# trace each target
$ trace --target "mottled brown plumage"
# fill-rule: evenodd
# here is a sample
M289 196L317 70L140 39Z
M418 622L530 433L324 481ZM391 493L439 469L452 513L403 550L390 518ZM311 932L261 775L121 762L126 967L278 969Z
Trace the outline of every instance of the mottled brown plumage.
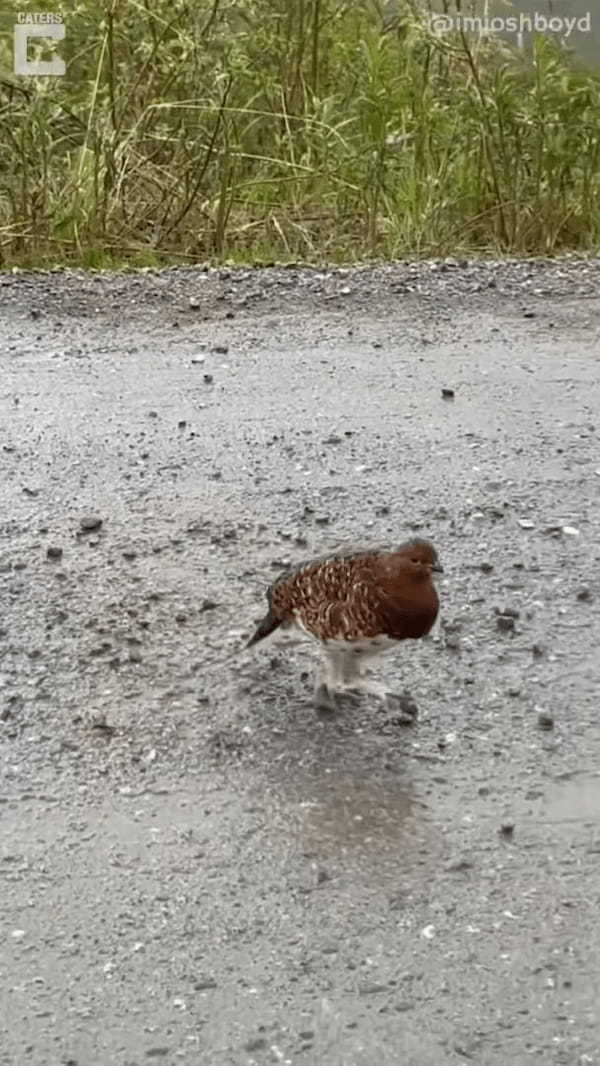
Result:
M435 622L439 607L438 595L432 580L432 572L441 570L436 551L428 541L415 538L393 551L378 549L344 552L306 562L279 576L267 591L268 611L247 645L252 646L280 627L286 628L294 626L322 643L326 656L327 674L317 685L318 701L330 705L333 688L351 688L360 674L360 658L376 655L403 640L420 638L428 634Z

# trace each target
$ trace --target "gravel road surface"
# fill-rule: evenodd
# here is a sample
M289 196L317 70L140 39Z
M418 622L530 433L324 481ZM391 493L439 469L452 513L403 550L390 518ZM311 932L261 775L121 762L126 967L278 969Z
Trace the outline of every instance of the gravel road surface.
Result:
M351 269L169 270L129 275L71 273L0 275L0 889L0 1063L4 1066L144 1066L153 1062L197 1066L514 1066L600 1066L600 446L600 262L567 260L559 262L437 262ZM393 543L417 533L433 539L443 563L441 622L432 638L406 647L380 665L380 676L410 693L420 712L411 726L366 700L332 717L318 716L311 705L315 649L278 643L239 652L263 610L266 584L286 565L343 543Z

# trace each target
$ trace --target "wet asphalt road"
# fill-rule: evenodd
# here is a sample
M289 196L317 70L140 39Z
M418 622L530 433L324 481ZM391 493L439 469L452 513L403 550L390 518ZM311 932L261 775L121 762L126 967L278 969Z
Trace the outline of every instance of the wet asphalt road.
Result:
M1 278L0 489L0 879L0 1063L7 1066L141 1066L151 1062L233 1066L392 1066L600 1064L600 804L598 690L600 670L600 297L600 264L481 264L349 271L166 272L138 277L20 276ZM392 542L416 532L432 537L443 560L442 623L434 639L401 649L380 670L417 700L420 718L408 728L367 702L330 719L316 716L310 704L314 658L309 645L235 654L263 611L264 588L282 566L342 542Z

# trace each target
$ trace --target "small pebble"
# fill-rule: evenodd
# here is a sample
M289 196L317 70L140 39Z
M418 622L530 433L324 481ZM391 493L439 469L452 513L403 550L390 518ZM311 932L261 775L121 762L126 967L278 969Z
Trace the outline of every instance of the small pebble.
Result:
M409 693L404 693L399 696L398 704L399 708L407 718L413 720L417 718L419 713L418 706L415 701Z
M208 977L203 979L198 980L194 985L194 990L197 991L205 991L203 990L213 989L218 987L217 981L213 978Z
M577 600L583 602L591 600L591 592L588 587L584 587L577 592Z
M513 837L515 825L514 824L508 823L503 823L500 828L500 833L502 837L509 839Z
M550 730L554 728L554 719L552 715L544 711L538 711L537 722L540 729L545 730Z
M474 864L472 860L468 858L459 858L447 864L446 869L450 873L459 872L463 872L467 870L472 869Z
M80 528L84 531L93 531L101 528L103 524L103 519L96 515L89 515L83 517L80 522Z
M496 619L496 625L499 630L505 632L513 631L515 627L515 621L512 616L502 615L498 615Z
M49 546L47 549L47 557L50 559L58 559L62 558L63 552L63 548L56 546Z
M454 389L450 388L442 388L441 392L443 399L452 399L455 397L455 393Z
M251 1053L257 1051L266 1049L267 1045L267 1040L263 1037L256 1037L248 1040L244 1046L244 1050Z
M100 711L92 713L90 720L90 725L92 729L102 732L108 735L114 734L116 730L114 726L109 723L105 713Z

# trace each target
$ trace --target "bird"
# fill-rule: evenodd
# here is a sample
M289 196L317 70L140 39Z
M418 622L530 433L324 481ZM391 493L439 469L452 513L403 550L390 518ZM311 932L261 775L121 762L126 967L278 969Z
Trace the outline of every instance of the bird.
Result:
M390 708L404 699L376 682L368 682L364 675L366 663L395 648L402 640L424 638L431 630L439 613L439 597L431 575L444 572L436 550L430 541L415 537L390 550L383 548L361 548L342 550L301 563L281 573L268 588L266 594L268 609L245 647L252 648L277 630L290 631L315 639L321 647L323 662L315 684L314 701L318 709L336 711L342 694L367 692L375 696Z

